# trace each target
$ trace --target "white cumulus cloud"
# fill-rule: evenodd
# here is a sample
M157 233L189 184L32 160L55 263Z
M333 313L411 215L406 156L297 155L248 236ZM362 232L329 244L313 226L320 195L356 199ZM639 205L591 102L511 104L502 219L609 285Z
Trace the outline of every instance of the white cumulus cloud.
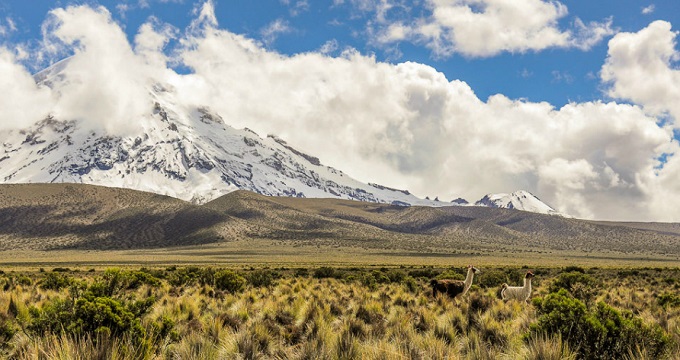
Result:
M25 127L45 118L48 116L53 103L52 95L49 89L44 87L38 87L30 73L22 66L18 64L14 52L4 47L0 47L0 91L3 95L0 98L0 129L11 128L17 129Z
M85 6L54 9L45 27L55 48L67 47L74 54L65 65L64 72L69 81L56 83L52 90L56 102L52 114L57 118L82 120L92 126L102 126L108 131L115 133L123 133L141 130L137 127L139 117L149 111L153 104L144 86L150 85L149 78L156 72L155 67L146 62L145 57L137 55L133 50L120 26L111 19L111 15L105 7L92 8ZM146 36L144 30L139 37Z
M262 41L268 46L274 43L275 41L280 35L288 33L292 31L292 29L287 21L283 19L276 19L263 28L260 32L262 37Z
M656 21L636 33L619 33L610 40L607 59L601 71L602 80L608 84L608 95L614 98L626 99L641 105L647 110L655 114L668 113L677 121L680 117L680 71L673 66L674 62L680 59L680 53L675 50L677 33L673 31L670 23L665 21Z
M578 18L574 20L571 28L560 28L559 21L567 16L568 10L566 6L558 1L530 0L427 0L427 5L431 11L431 15L406 23L402 20L377 22L385 24L377 31L371 29L379 43L390 43L408 39L415 42L424 44L432 50L435 56L447 57L457 53L472 57L488 57L502 52L521 53L531 51L539 51L550 48L578 48L586 50L598 43L605 37L614 33L611 19L586 24Z

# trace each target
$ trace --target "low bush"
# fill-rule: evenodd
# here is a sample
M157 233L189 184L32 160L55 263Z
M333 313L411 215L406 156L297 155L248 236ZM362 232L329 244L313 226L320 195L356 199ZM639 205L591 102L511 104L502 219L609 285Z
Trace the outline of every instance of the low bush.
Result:
M7 344L17 332L17 328L11 318L4 313L0 312L0 348L5 347Z
M328 267L321 267L314 270L313 275L314 278L333 278L338 276L336 271L334 268Z
M294 271L294 276L297 277L307 277L309 274L309 270L306 268L296 268Z
M638 317L629 312L622 312L602 302L598 303L594 309L589 310L583 302L573 297L565 289L561 289L556 293L551 293L542 298L535 298L533 302L537 309L539 316L537 323L532 324L530 328L530 336L552 335L561 335L572 347L577 349L580 357L588 359L620 359L627 356L636 349L644 349L654 358L659 358L664 354L671 342L658 325L654 324L646 324Z
M171 285L180 287L192 285L196 283L201 279L203 280L200 282L213 282L208 279L213 273L214 275L214 270L210 268L206 268L202 269L198 267L192 267L178 268L173 266L166 269L166 272L170 272L166 275L168 281Z
M441 271L433 269L434 268L425 268L423 269L415 269L408 271L408 275L415 278L425 278L429 279L433 278L437 276L441 273Z
M256 270L248 274L247 277L248 283L255 287L268 287L272 285L276 279L281 278L281 274L276 271L264 269Z
M365 273L361 275L360 280L363 286L364 286L372 290L376 289L377 287L377 282L373 274L369 273Z
M578 271L561 273L549 287L549 292L557 292L561 289L565 289L577 298L588 303L595 297L598 288L596 280L591 276Z
M51 273L46 273L40 284L40 287L47 290L53 290L58 291L69 286L72 283L73 279L67 275L56 272L49 272Z
M19 275L15 280L16 284L18 284L24 286L28 286L32 285L33 281L28 276L24 275Z
M407 276L404 272L400 270L393 269L388 271L384 274L388 277L390 282L393 283L399 283L403 281L406 277Z
M215 276L214 287L220 290L229 292L230 293L237 293L241 291L245 288L246 283L246 279L238 274L231 270L223 270L216 273Z
M406 276L401 282L406 288L408 291L413 293L420 289L417 282L414 278L410 276Z
M375 270L371 271L371 274L375 279L377 283L382 284L390 283L391 281L390 277L387 276L383 271L379 270Z
M175 342L179 340L179 334L175 327L175 322L170 317L166 316L162 316L157 321L152 323L151 327L155 342L158 343L162 342L165 339Z
M113 298L102 294L117 287L103 281L94 282L88 289L83 289L85 283L81 281L71 281L71 296L65 299L57 298L46 302L39 308L34 306L29 308L30 319L26 328L31 333L39 335L64 333L75 336L90 335L121 336L125 334L134 335L133 338L142 338L145 332L140 323L141 316L145 314L155 302L155 298L151 297L140 300L129 297L125 300Z
M446 271L436 276L436 279L447 279L460 280L464 280L465 276L459 273L454 270L446 270Z
M489 288L500 287L504 283L510 283L510 279L507 273L503 271L497 270L488 270L475 277L476 281L475 282L482 288Z
M135 290L145 284L154 287L160 286L160 280L145 272L139 271L129 271L116 268L112 268L105 271L101 278L99 278L90 286L89 291L93 293L96 296L115 296L125 290Z
M585 274L586 273L585 269L579 266L567 266L560 272L564 273L577 272Z
M680 296L670 293L664 293L659 296L658 296L657 300L660 306L665 308L670 307L680 307Z

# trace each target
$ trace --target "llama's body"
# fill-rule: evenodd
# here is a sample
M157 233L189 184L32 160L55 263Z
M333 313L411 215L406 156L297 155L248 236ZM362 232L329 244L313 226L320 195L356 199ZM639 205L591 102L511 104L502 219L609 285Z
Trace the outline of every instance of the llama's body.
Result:
M531 280L534 275L530 272L527 272L524 279L524 285L520 287L516 286L508 286L507 284L503 284L500 293L502 300L513 300L522 301L526 302L530 298L532 289L531 284Z
M474 274L479 272L479 270L471 265L469 265L467 275L465 281L458 280L446 279L439 280L435 279L431 280L431 284L433 288L433 296L436 297L438 293L447 294L449 297L454 298L464 295L469 289L472 284Z

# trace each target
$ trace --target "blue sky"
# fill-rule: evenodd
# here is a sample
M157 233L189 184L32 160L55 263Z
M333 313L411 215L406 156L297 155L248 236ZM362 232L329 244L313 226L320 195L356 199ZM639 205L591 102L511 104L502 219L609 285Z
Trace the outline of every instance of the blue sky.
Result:
M215 5L216 16L220 27L264 42L263 30L276 21L282 21L289 29L279 34L266 46L270 49L285 54L318 51L327 41L336 41L338 46L336 53L347 47L352 47L364 54L374 54L378 60L392 62L413 61L430 65L445 74L448 79L461 79L468 83L481 99L500 92L511 98L525 98L531 101L546 101L558 107L572 101L577 102L608 98L603 92L597 76L606 56L608 36L587 51L574 48L551 48L542 51L504 52L488 57L474 57L458 54L443 57L435 55L423 45L405 41L387 46L375 45L367 31L368 23L374 20L375 12L369 1L331 1L260 0L256 1L217 1ZM140 25L153 16L180 29L186 28L193 18L192 13L200 3L189 0L161 1L148 0L108 1L34 1L0 0L0 17L12 19L17 30L4 37L4 41L19 42L38 41L41 37L41 26L50 9L77 4L102 5L110 10L113 17L125 30L132 41ZM654 20L664 20L680 25L680 1L664 1L600 0L596 1L561 1L568 9L568 14L559 20L559 27L566 28L578 17L585 22L600 21L611 17L613 27L619 31L638 31ZM413 0L408 17L403 9L393 9L394 20L428 13L427 3ZM36 68L47 64L28 63ZM650 8L649 12L643 13L643 8Z
M473 201L487 194L527 189L560 211L584 218L679 221L680 142L680 78L677 30L680 25L680 2L672 1L421 0L242 1L198 0L60 1L0 1L0 94L0 129L22 128L50 115L63 119L77 119L86 125L123 132L148 111L148 80L176 89L177 103L189 110L206 105L237 128L248 127L263 136L271 134L362 181L411 190L415 195L454 199L461 196ZM76 80L49 89L36 85L30 74L72 54L64 73Z

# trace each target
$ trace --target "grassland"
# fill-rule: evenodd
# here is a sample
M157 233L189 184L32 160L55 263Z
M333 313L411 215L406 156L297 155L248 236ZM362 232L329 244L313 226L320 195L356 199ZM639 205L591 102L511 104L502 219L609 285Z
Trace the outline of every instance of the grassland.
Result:
M570 267L535 268L534 290L531 303L504 302L495 295L501 283L519 284L526 269L518 267L483 267L468 295L458 300L433 296L427 282L434 277L463 278L463 267L404 266L388 267L255 267L235 265L230 268L205 267L91 268L6 269L0 276L0 351L3 358L16 359L582 359L680 359L680 268L611 269Z

